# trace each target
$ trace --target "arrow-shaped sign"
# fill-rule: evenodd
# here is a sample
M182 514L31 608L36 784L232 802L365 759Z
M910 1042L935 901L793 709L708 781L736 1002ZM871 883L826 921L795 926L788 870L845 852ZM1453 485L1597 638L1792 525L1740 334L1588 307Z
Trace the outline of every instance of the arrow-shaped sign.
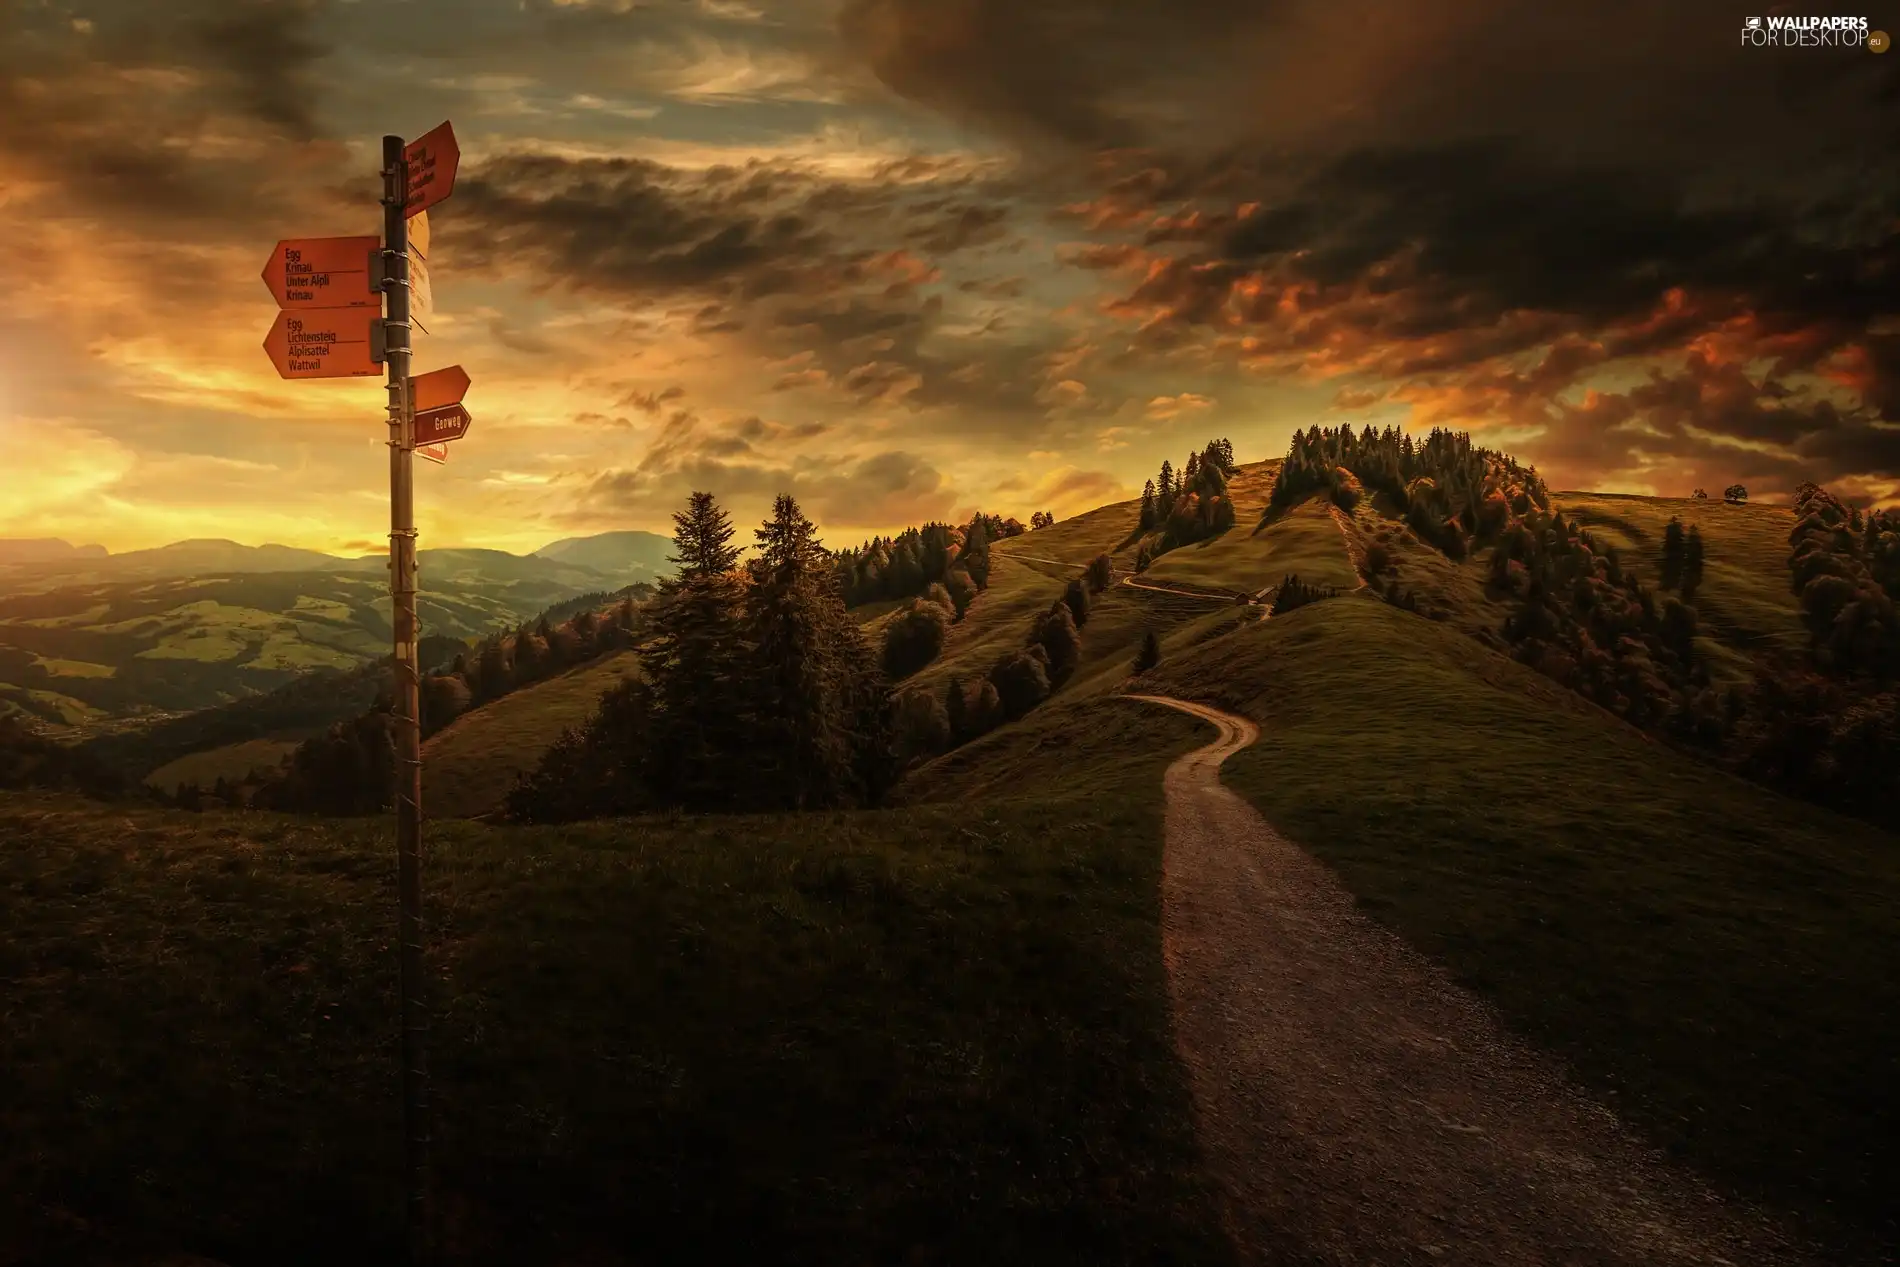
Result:
M282 309L381 307L381 294L371 286L370 263L372 254L379 249L379 239L374 236L352 236L279 241L261 275Z
M418 446L414 451L417 456L437 464L446 464L449 452L446 444L437 444L426 446Z
M287 379L370 376L382 372L373 352L373 329L381 319L378 309L362 307L280 311L263 345L281 376Z
M443 444L465 437L472 420L468 410L459 403L416 414L414 429L414 442L417 446Z
M417 414L459 403L470 386L470 377L459 364L412 377L410 383L412 406Z
M452 191L459 163L459 149L450 122L445 122L405 148L404 156L407 169L406 216L412 217L448 197Z

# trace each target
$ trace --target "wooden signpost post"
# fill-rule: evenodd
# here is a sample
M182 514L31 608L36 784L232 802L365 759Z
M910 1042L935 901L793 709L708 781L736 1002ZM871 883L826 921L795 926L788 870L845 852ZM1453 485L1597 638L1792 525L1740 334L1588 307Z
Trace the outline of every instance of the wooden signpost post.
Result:
M280 241L262 275L281 309L263 345L283 378L360 377L387 370L390 465L390 562L398 733L396 803L402 1082L405 1133L406 1219L411 1263L423 1267L434 1258L430 1190L430 1115L427 1058L428 1020L421 903L421 773L413 458L445 462L447 442L465 436L470 420L460 401L470 381L459 365L411 378L413 265L428 254L427 210L451 194L460 158L452 127L446 122L408 146L398 135L382 138L384 227L379 244L375 236ZM412 217L420 221L415 251L408 234Z

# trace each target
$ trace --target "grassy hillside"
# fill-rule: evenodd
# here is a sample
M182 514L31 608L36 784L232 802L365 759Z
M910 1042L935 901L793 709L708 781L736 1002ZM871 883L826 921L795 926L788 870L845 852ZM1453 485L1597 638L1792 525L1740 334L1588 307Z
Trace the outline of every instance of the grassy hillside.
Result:
M1804 651L1808 640L1790 584L1788 560L1795 513L1788 506L1730 505L1715 499L1669 499L1581 493L1556 493L1552 507L1588 526L1593 534L1615 544L1651 578L1658 570L1665 528L1672 516L1697 529L1705 542L1706 577L1694 604L1715 648L1711 668L1742 677L1748 656Z
M386 578L380 574L325 571L215 576L72 585L27 592L15 587L0 591L0 695L57 735L81 739L128 717L195 711L266 692L311 669L349 669L389 653L390 605ZM437 551L433 571L425 571L417 608L426 634L466 638L513 624L583 590L605 588L601 578L557 563L500 556L519 567L499 568L481 552ZM539 568L543 576L516 575Z
M165 764L147 775L144 780L147 785L166 792L174 792L182 785L194 783L204 789L210 789L221 776L236 784L255 770L276 768L297 746L306 735L288 734L272 737L251 739L187 755Z
M499 807L519 774L529 770L566 727L582 725L593 713L601 695L638 669L634 652L619 652L510 693L459 718L424 744L424 808L429 817L462 818L481 816Z
M1296 574L1307 583L1350 590L1360 582L1343 537L1326 501L1316 498L1301 503L1271 523L1256 527L1259 509L1248 512L1238 490L1235 497L1240 523L1220 536L1172 550L1156 559L1141 579L1155 583L1187 583L1255 593L1279 584L1286 574ZM1257 476L1246 482L1256 486L1260 509L1265 507L1265 489L1271 485L1271 477ZM1230 488L1239 489L1244 483L1238 476Z
M638 1261L1223 1264L1228 1256L1196 1174L1190 1111L1168 1033L1158 927L1159 775L1167 760L1194 741L1192 723L1148 717L1148 744L1119 760L1120 778L1037 804L982 800L862 814L608 822L567 829L498 829L439 820L430 828L426 902L432 930L438 1188L456 1264ZM61 799L0 795L0 907L10 1023L0 1028L0 1113L10 1145L0 1161L0 1259L144 1261L140 1254L191 1251L233 1262L392 1264L400 1235L393 880L386 824L97 808Z
M1070 797L1083 800L1112 799L1127 795L1130 786L1154 775L1155 754L1186 751L1214 737L1211 726L1182 713L1145 706L1123 699L1100 695L1087 699L1052 702L1015 724L996 730L910 773L894 799L910 804L998 802Z
M1365 907L1497 1003L1514 1027L1572 1060L1578 1073L1660 1141L1714 1174L1769 1198L1895 1236L1890 1195L1900 1184L1900 931L1900 839L1772 794L1676 754L1453 630L1363 597L1312 605L1166 661L1143 685L1239 710L1263 722L1263 740L1229 760L1223 775L1284 831L1336 868Z

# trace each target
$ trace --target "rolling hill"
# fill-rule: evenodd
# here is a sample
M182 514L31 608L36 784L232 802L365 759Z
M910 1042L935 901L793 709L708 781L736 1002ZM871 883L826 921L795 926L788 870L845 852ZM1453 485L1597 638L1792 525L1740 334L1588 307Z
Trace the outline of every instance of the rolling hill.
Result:
M69 570L0 579L0 715L18 715L45 734L80 739L266 693L314 669L344 671L389 654L390 607L384 558L347 560L279 547L245 547L226 542L191 542L106 559L119 579L74 580ZM567 600L622 588L624 581L573 562L490 550L435 549L418 554L418 608L425 639L468 639L514 625ZM198 567L222 567L222 571L174 575Z
M619 531L557 541L535 551L533 556L589 569L617 579L623 584L641 580L653 580L672 572L671 556L675 547L671 537L640 531Z
M428 743L424 775L446 967L453 1103L526 1105L550 1119L593 1105L636 1066L659 1080L708 1056L602 1027L601 1015L641 1016L628 999L690 998L707 1031L756 1022L761 1050L809 1051L810 1027L833 1035L825 964L865 965L855 921L929 934L872 971L873 988L930 1001L916 1015L958 1016L963 985L934 976L963 947L984 946L983 991L1004 998L1084 941L1112 907L1130 921L1106 959L1117 998L1136 999L1137 1030L1160 1024L1142 992L1159 971L1154 909L1159 769L1201 730L1192 720L1115 697L1132 688L1211 703L1257 719L1264 738L1229 761L1222 776L1283 832L1335 869L1368 913L1436 959L1657 1143L1731 1191L1788 1211L1849 1262L1900 1242L1885 1196L1900 1179L1900 998L1886 966L1900 956L1900 838L1742 781L1675 749L1499 652L1508 604L1487 587L1487 552L1453 561L1367 497L1341 511L1322 493L1263 516L1272 463L1236 473L1237 527L1132 572L1138 505L1122 502L992 546L992 575L936 661L903 685L940 691L950 675L981 676L1097 553L1115 559L1116 582L1092 598L1078 671L1057 695L1027 716L912 771L886 810L768 819L647 819L566 829L495 828L452 820L485 814L566 725L578 725L636 661L624 652L518 690L457 720ZM1699 525L1709 558L1699 645L1718 672L1740 673L1800 629L1784 577L1788 510L1558 492L1552 504L1621 549L1627 567L1652 572L1669 517ZM286 920L326 881L276 875L251 840L338 879L324 954L369 966L360 908L385 825L210 816L134 818L139 839L192 875L243 849L242 877ZM120 904L154 881L82 807L2 801L60 843L33 863L39 889L97 872ZM510 1155L527 1136L460 1118L449 1130L478 1203L480 1158ZM1342 593L1274 616L1257 600L1290 572ZM313 982L307 1002L348 999L350 1034L387 1031L387 1005ZM1142 1057L1138 1120L1166 1101L1173 1067ZM928 1080L950 1066L885 1047L864 1065ZM758 937L771 940L770 973L723 1010ZM167 1074L181 1104L229 1075L180 1064ZM249 1050L262 1040L179 1001L191 1025ZM347 1099L359 1060L341 1056L312 1094ZM126 978L162 983L160 958L121 948ZM86 1026L116 1033L110 992L82 1001ZM606 1165L587 1132L550 1165ZM1131 664L1145 632L1160 638L1162 663L1137 680ZM1010 896L1000 924L974 924L977 892ZM602 1051L611 1075L578 1058L551 1065L550 1035L567 1051ZM131 1146L105 1139L84 1165L122 1166ZM768 1117L790 1139L815 1128L788 1107ZM897 606L880 603L855 613L874 637ZM667 984L623 972L631 962L669 963ZM720 991L694 995L697 966L716 962ZM984 1121L1006 1120L1013 1100L984 1091ZM1033 894L1075 914L1076 923L1019 905ZM1418 597L1417 613L1379 599L1393 585ZM495 1069L537 1071L500 1093ZM262 1213L237 1216L254 1236L273 1236ZM1032 948L1016 941L1033 919L1050 922ZM166 1106L141 1100L133 1118L162 1121ZM943 1035L964 1070L989 1067ZM1017 1048L1007 1059L1019 1071L1046 1059ZM890 1005L852 993L845 1011ZM1149 1247L1166 1218L1126 1242ZM614 1114L652 1110L608 1095ZM256 1091L274 1114L302 1113ZM1377 555L1388 569L1361 586Z

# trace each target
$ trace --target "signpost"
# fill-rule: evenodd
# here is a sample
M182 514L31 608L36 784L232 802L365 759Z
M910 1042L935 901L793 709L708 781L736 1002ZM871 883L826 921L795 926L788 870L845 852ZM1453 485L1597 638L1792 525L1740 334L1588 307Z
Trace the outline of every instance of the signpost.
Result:
M470 418L460 402L470 380L459 366L411 378L411 332L417 311L430 305L423 262L429 249L426 210L451 194L460 157L451 125L446 122L407 147L400 136L384 136L382 145L383 227L380 244L375 236L290 240L278 243L262 275L281 308L264 345L280 375L289 379L367 376L386 368L390 461L390 561L395 688L398 715L396 807L399 914L399 970L407 1225L410 1261L423 1267L434 1259L430 1199L430 1121L427 1058L428 1021L421 902L421 774L413 473L415 455L440 464L447 458L446 441L466 435ZM411 304L419 280L421 302Z

